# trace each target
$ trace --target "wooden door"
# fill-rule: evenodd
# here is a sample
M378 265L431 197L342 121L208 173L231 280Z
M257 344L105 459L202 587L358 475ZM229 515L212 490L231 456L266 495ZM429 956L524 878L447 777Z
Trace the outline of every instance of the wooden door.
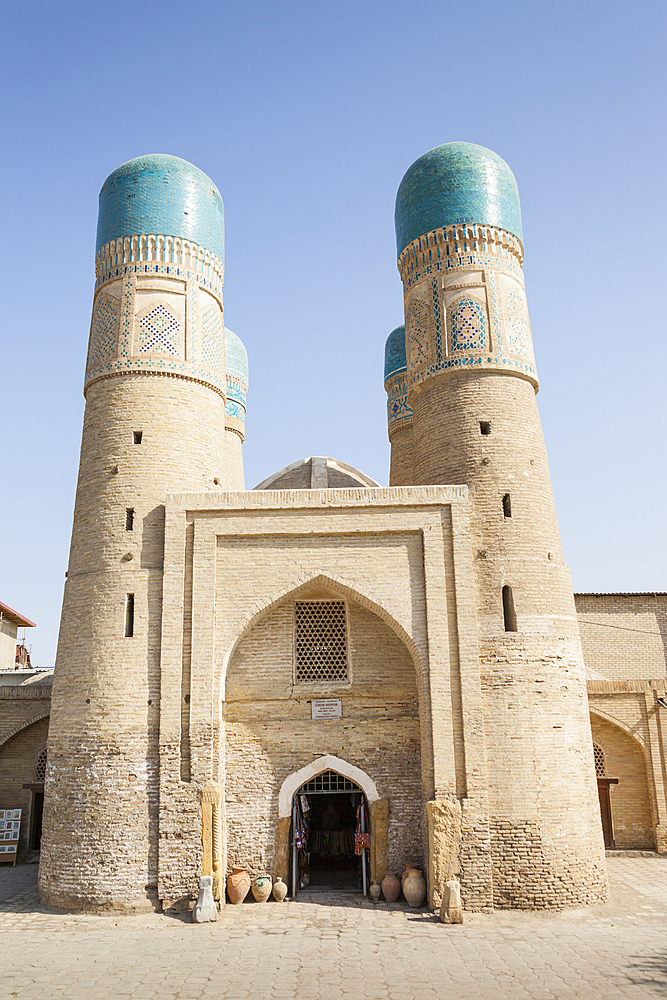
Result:
M615 844L613 836L613 827L610 792L610 785L618 783L618 778L602 778L598 777L597 781L601 815L604 842L605 848L614 848Z

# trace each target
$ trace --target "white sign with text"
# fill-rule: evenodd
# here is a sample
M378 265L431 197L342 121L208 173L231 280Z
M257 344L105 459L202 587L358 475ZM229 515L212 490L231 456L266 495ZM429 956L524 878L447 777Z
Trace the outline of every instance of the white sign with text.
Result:
M312 712L311 717L313 720L320 719L335 719L342 718L342 703L341 699L320 699L311 701L311 708Z

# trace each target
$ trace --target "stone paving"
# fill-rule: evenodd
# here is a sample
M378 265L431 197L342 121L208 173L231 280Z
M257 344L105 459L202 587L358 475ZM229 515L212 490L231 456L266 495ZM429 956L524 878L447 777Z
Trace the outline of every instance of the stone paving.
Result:
M655 857L611 857L608 861L612 891L609 904L552 914L512 912L466 914L463 926L442 926L430 912L367 902L358 896L335 893L302 893L296 902L227 906L216 924L193 925L187 916L152 915L124 917L60 914L37 904L35 864L0 868L0 997L42 1000L125 998L132 1000L195 1000L210 998L290 1000L572 1000L616 1000L667 997L667 859Z

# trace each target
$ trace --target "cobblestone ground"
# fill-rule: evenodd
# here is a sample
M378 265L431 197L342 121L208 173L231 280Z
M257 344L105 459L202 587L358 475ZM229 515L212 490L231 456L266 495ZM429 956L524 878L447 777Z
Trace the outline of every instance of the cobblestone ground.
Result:
M305 892L298 902L227 906L216 924L193 925L187 916L154 915L119 918L55 913L37 905L36 864L0 869L0 997L42 1000L124 998L142 1000L196 1000L203 998L313 1000L588 1000L667 997L667 858L609 858L612 901L602 906L553 914L518 913L468 914L463 926L443 926L429 913L362 901L360 897Z

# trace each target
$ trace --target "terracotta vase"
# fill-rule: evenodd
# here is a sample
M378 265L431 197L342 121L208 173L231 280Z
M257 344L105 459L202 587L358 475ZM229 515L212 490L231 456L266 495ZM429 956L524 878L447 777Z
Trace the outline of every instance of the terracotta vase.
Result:
M270 876L262 875L264 876L257 876L252 882L252 893L256 902L265 902L267 901L272 890L272 880Z
M227 891L231 904L239 904L244 901L250 889L251 879L246 866L244 865L234 865L231 873L227 879Z
M417 866L410 864L406 864L405 869L401 877L401 885L403 886L408 876L410 871L416 868Z
M287 885L283 881L281 877L278 877L273 885L272 891L274 899L278 902L284 901L287 893Z
M410 869L407 877L403 883L403 892L408 905L414 908L420 907L424 901L426 893L426 883L420 870L414 867Z
M385 900L389 903L396 902L401 892L401 883L397 876L393 873L387 871L381 885Z
M374 903L378 903L381 893L381 886L374 880L370 886L369 892L372 899Z

